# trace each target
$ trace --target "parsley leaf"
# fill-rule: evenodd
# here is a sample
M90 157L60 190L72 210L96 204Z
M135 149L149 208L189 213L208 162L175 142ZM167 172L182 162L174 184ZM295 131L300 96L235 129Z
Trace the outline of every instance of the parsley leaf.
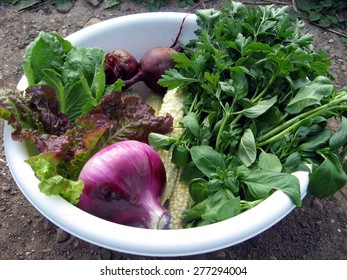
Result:
M328 69L331 63L326 53L315 51L312 43L313 35L303 33L303 25L300 21L291 22L287 7L277 9L272 6L248 7L241 3L231 1L219 11L211 9L197 12L197 39L191 40L187 45L184 52L175 56L176 67L167 71L158 83L169 88L177 87L186 93L186 116L194 116L194 130L200 133L185 133L178 141L183 141L190 150L191 160L181 176L189 181L190 191L197 200L187 212L185 218L186 226L197 226L219 221L237 214L258 204L276 190L280 190L289 195L295 205L301 206L300 186L298 180L288 172L307 170L306 163L312 164L313 170L310 175L309 192L319 197L325 197L334 193L347 183L347 176L342 166L343 159L347 152L347 139L341 129L334 133L327 130L327 121L332 115L342 119L342 126L346 125L342 114L347 108L346 103L347 97L345 89L337 91L332 82L332 77ZM198 178L192 178L194 168L202 171ZM224 164L212 164L213 157ZM236 200L241 204L238 210L233 206ZM203 157L196 152L202 149L205 153ZM273 163L275 171L268 170ZM231 211L223 211L229 206ZM200 143L209 145L208 149ZM185 126L186 132L191 128ZM219 215L222 211L226 215Z

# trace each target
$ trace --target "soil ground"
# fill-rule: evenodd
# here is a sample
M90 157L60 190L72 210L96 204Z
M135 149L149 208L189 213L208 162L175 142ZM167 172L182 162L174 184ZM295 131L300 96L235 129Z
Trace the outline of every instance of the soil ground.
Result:
M306 197L303 202L303 206L294 210L284 219L262 234L240 244L229 248L205 254L186 257L179 259L268 259L272 260L291 259L303 260L308 259L323 259L328 260L347 259L347 187L328 199L322 200L310 197ZM154 259L141 256L137 256L108 250L85 242L65 232L42 216L24 197L15 184L8 169L3 150L1 145L0 154L0 259L4 260L25 259L41 260L46 259L75 259L79 260L108 259ZM55 31L65 36L70 34L82 28L92 19L103 20L133 13L149 12L144 4L137 4L127 1L115 8L107 10L92 6L85 1L77 1L72 10L65 14L57 12L55 8L49 5L43 6L38 9L19 13L17 7L6 5L1 0L0 5L0 81L17 83L22 75L21 63L25 48L41 31ZM347 87L347 48L340 42L340 38L335 34L306 23L306 28L308 32L315 34L315 42L316 48L328 52L333 62L331 70L336 78L337 87ZM178 1L167 1L170 3L161 11L188 11L188 8L179 8ZM205 1L205 8L219 8L227 1ZM1 143L3 138L2 129L3 123L0 123ZM292 1L283 1L290 5ZM195 8L204 8L202 4Z

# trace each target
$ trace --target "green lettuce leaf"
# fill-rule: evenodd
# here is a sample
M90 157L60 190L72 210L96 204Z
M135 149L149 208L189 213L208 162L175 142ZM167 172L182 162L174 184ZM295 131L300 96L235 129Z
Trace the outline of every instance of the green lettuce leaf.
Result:
M37 38L27 47L24 58L22 63L25 76L28 80L29 86L40 84L47 84L53 87L57 93L57 97L60 112L66 114L70 120L74 122L76 118L88 113L89 111L100 103L101 99L105 92L105 75L103 63L104 63L105 52L99 48L88 48L80 46L72 46L71 43L55 33L41 32Z
M76 204L82 192L84 186L82 181L76 180L72 180L65 178L60 174L64 159L59 152L46 152L29 158L25 161L32 167L36 176L40 181L38 186L41 192L45 193L47 195L60 195L72 204Z
M62 38L59 34L53 33L44 32L40 32L39 36L27 47L22 64L24 72L30 86L34 85L40 82L44 75L43 70L50 69L60 72L64 64L67 52L70 52L73 47L70 42Z

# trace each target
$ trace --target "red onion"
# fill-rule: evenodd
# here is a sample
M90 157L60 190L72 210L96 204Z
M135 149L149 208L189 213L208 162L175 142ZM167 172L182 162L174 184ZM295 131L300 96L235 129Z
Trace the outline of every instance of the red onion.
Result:
M126 225L156 229L163 229L167 228L170 220L170 216L167 210L161 205L159 201L164 191L166 183L166 175L165 168L161 159L155 150L147 144L133 140L128 140L115 143L104 148L95 154L84 166L78 178L84 182L84 189L77 206L83 210L98 217L114 222Z

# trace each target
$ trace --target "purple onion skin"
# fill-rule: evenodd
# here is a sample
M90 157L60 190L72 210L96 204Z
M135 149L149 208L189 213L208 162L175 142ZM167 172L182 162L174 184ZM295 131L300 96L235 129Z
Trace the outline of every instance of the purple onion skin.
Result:
M166 47L155 47L146 52L140 61L140 65L137 74L130 79L125 81L126 87L129 87L137 82L142 81L152 90L158 93L166 93L167 89L159 85L158 81L165 72L167 70L174 67L175 63L171 56L177 52L175 49Z
M117 49L109 53L105 56L104 66L106 78L106 84L111 84L115 82L119 79L126 80L131 79L138 71L139 65L136 59L130 53L126 51L121 49Z
M167 210L161 205L159 201L165 189L166 179L165 168L161 159L157 153L148 144L133 140L128 140L115 143L104 148L95 154L84 166L78 178L84 182L84 188L77 205L81 209L98 217L117 223L130 226L142 227L152 229L167 229L171 218Z

